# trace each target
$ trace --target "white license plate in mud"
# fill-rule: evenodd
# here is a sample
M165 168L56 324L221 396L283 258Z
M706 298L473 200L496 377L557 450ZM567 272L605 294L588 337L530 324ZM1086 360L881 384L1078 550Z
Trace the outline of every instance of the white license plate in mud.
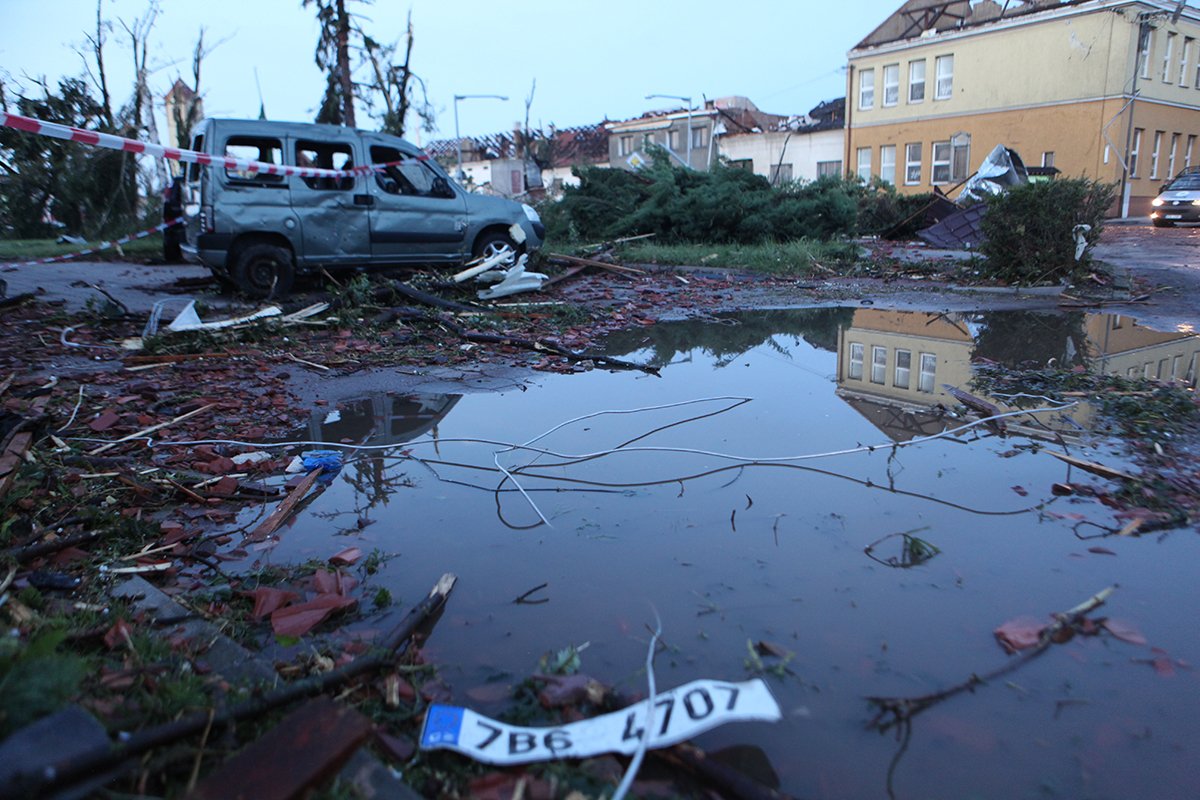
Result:
M420 745L422 749L452 749L485 763L507 765L566 758L586 758L606 752L618 752L632 756L647 733L646 724L650 703L643 701L624 710L554 728L525 728L490 719L464 708L432 705L427 714ZM649 732L648 748L666 747L691 738L719 725L741 721L778 721L781 717L780 709L762 679L739 683L699 680L659 694L655 697L653 727Z

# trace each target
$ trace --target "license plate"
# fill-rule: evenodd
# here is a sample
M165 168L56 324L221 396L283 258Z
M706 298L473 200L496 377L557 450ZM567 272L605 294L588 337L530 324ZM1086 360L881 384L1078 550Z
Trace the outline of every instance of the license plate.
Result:
M1182 215L1176 214L1169 214L1164 217L1170 220L1176 220L1181 219Z

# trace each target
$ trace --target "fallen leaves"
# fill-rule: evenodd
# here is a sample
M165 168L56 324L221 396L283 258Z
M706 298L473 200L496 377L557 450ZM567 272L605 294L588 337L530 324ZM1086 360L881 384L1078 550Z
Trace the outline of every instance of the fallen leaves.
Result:
M1012 654L1025 649L1031 648L1039 644L1041 635L1048 625L1031 617L1025 616L1016 618L1004 623L994 630L993 634L1007 653Z

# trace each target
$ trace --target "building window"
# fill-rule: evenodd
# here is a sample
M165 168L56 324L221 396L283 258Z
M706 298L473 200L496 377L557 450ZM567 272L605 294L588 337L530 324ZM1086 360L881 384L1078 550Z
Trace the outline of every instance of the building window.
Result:
M873 69L865 69L860 72L859 99L858 106L860 110L867 110L873 108L874 104L874 100L875 74Z
M1054 168L1055 155L1055 151L1047 151L1042 153L1041 166L1043 167L1050 168Z
M684 137L684 129L671 129L668 133L668 145L670 149L677 152L683 149Z
M860 343L850 343L850 357L848 378L860 381L863 377L864 355L864 345Z
M934 142L932 146L932 173L931 180L932 184L937 185L949 183L951 178L951 150L949 141Z
M1153 149L1151 155L1151 163L1150 178L1153 180L1159 178L1160 156L1162 141L1164 135L1164 131L1156 131L1154 135L1153 144Z
M1144 132L1144 129L1136 128L1134 130L1133 141L1129 158L1129 171L1132 178L1138 178L1139 157L1141 144Z
M881 165L880 163L880 179L886 183L894 185L896 176L896 161L897 149L895 145L885 145L880 148Z
M1179 69L1179 85L1186 88L1188 76L1188 65L1194 37L1185 37L1182 47Z
M887 348L880 346L873 346L872 351L872 361L871 382L877 384L881 385L885 384L887 364Z
M872 157L871 148L857 148L857 177L865 182L869 181L872 175Z
M826 161L817 163L817 177L839 177L842 173L842 163L839 159L838 161Z
M906 148L905 179L905 185L916 185L921 182L922 164L922 143L907 143Z
M899 64L892 64L883 67L883 106L887 107L898 105L900 80L899 71Z
M1167 32L1166 41L1163 57L1161 78L1164 83L1172 83L1171 77L1173 65L1173 51L1175 40L1178 34Z
M1196 140L1196 135L1189 135L1186 140L1185 151L1185 169L1192 166L1192 162L1193 152Z
M954 55L938 56L935 60L935 74L936 78L935 95L935 100L949 99L953 92L953 77Z
M897 349L896 354L896 360L894 380L894 386L899 388L908 389L910 385L911 361L911 351L905 350Z
M1153 41L1153 30L1148 28L1147 29L1141 43L1139 54L1139 77L1142 79L1149 79L1149 73L1150 53L1152 49Z
M1181 133L1172 133L1168 158L1167 178L1173 178L1176 173L1176 154Z
M709 128L705 126L692 128L691 134L691 145L693 149L707 147L709 142Z
M908 102L912 104L922 103L925 98L926 68L926 60L922 60L909 62L909 75Z
M935 388L936 366L936 355L929 353L920 353L920 366L918 390L925 393L933 393Z
M959 133L952 137L951 141L952 161L951 180L956 182L966 180L969 174L971 135L966 133Z
M627 156L633 153L633 135L625 135L618 138L618 156Z
M793 179L793 165L788 162L783 164L774 164L770 166L769 173L769 181L774 186L778 186L782 184L791 182Z

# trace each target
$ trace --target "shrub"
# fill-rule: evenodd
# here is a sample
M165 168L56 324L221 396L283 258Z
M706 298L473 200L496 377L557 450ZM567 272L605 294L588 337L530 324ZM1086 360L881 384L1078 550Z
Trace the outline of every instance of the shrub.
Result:
M987 199L988 211L981 222L985 240L978 249L986 259L984 266L985 275L1010 283L1031 284L1048 280L1056 282L1076 277L1090 264L1090 249L1098 241L1106 213L1115 199L1114 186L1084 178L1029 183ZM1076 244L1073 230L1080 224L1092 226L1085 236L1089 247L1078 262L1075 258Z
M858 232L863 235L876 235L890 239L909 239L927 225L926 216L923 212L936 197L933 193L906 195L900 194L892 184L873 179L869 184L860 184L856 194L858 217Z
M826 178L810 183L772 187L764 177L736 168L719 165L709 172L699 172L676 166L660 155L649 169L636 173L615 169L589 167L575 171L581 185L567 188L560 202L543 205L542 214L549 237L588 240L607 240L653 232L662 244L685 242L749 244L805 238L827 239L854 233L857 213L853 184L836 178Z

